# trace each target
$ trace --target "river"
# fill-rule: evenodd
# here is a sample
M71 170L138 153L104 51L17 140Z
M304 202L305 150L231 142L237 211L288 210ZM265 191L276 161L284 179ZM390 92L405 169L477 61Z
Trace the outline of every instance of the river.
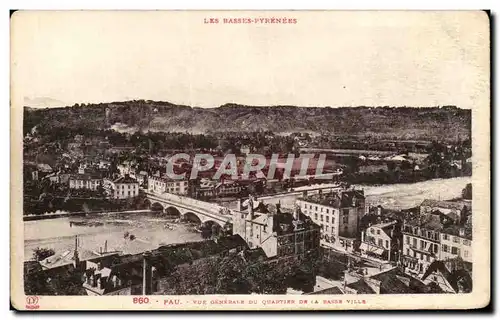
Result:
M202 236L184 224L174 224L168 219L158 216L153 213L109 213L94 216L89 220L97 226L82 226L70 225L70 221L81 220L83 218L69 217L30 221L24 221L24 227L25 239L24 243L25 251L25 260L29 259L36 247L51 248L57 252L69 249L74 250L75 236L78 235L80 247L90 250L98 251L104 247L106 240L108 251L117 250L133 254L156 248L161 245L202 240ZM126 232L135 236L134 241L124 237ZM172 226L171 230L166 225Z
M458 177L447 179L437 179L414 183L404 184L395 184L374 186L360 185L354 187L363 189L365 194L367 204L375 206L380 205L386 208L395 209L406 209L417 206L425 199L448 200L461 197L461 192L467 183L471 183L471 177ZM270 203L274 204L279 201L282 207L293 208L295 201L302 193L295 193L297 194L280 195L264 198L264 203ZM233 208L237 207L235 203L226 204Z
M108 250L121 250L125 253L137 253L156 248L160 245L202 240L201 235L191 230L188 226L181 224L176 224L173 230L164 227L169 221L152 213L110 213L93 216L92 221L103 225L93 226L70 226L70 220L78 220L78 218L61 218L31 221L24 222L25 240L25 258L31 257L33 250L37 247L51 248L57 251L61 250L74 249L74 236L79 235L80 247L98 251L107 240ZM418 206L425 198L445 200L460 197L461 191L467 183L471 183L471 177L459 177L457 178L433 180L409 184L398 184L375 186L356 186L364 189L367 203L371 205L381 205L387 208L402 209ZM293 208L296 199L301 193L271 197L265 200L264 203L275 203L280 202L283 207ZM124 239L125 231L136 236L136 240ZM235 208L235 202L225 203L228 207Z

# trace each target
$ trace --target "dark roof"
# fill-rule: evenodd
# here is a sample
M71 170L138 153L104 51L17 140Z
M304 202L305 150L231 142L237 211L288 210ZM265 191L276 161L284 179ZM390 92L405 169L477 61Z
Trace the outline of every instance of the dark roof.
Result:
M309 293L310 295L327 294L344 294L344 293L340 288L336 287L331 287L333 288L329 288L313 292Z
M230 235L232 236L218 238L216 243L228 249L231 249L243 246L243 247L247 247L247 244L245 240L239 235Z
M377 274L369 278L380 281L380 294L395 294L414 293L418 291L410 287L410 282L419 281L411 276L407 275L397 268L393 268L393 269ZM421 285L423 286L423 282Z
M114 179L114 183L138 183L136 179L132 178L129 176L124 176L119 178L115 180Z
M469 272L465 268L461 268L451 271L446 267L446 262L442 261L435 261L430 264L421 280L424 280L431 274L435 272L439 271L457 294L459 291L459 282L460 282L471 290L472 290L472 280Z
M441 230L443 226L441 222L441 219L439 215L431 214L427 215L419 215L409 219L405 221L405 224L421 227L430 230L437 230L435 231Z
M320 194L312 194L305 197L300 198L300 200L315 203L326 206L335 207L337 208L342 207L352 207L353 199L354 197L359 200L364 200L365 198L363 190L355 190L338 189L331 192L324 193Z
M357 294L373 294L376 292L362 279L361 279L357 281L346 285L348 287L357 291Z
M472 240L472 228L468 227L464 227L457 225L450 225L443 229L441 232L447 234L455 236L457 236L471 240ZM463 234L461 236L461 232L462 230Z

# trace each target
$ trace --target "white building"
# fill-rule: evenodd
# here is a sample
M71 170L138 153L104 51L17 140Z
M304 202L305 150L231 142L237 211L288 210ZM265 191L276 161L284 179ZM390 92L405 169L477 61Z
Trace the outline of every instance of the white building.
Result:
M69 177L69 188L72 189L84 189L96 190L99 186L103 184L103 180L99 177L94 177L88 174L74 174Z
M300 209L303 214L311 218L314 223L320 225L321 229L321 239L337 249L351 252L354 247L354 243L358 231L359 219L364 213L365 209L365 199L363 190L358 190L338 188L324 193L307 195L307 191L304 191L304 196L296 201L296 204Z
M472 230L469 228L462 227L454 225L446 228L441 231L441 247L440 260L447 260L454 259L459 257L463 260L472 263Z
M117 199L124 199L136 197L139 195L139 184L136 179L134 179L127 175L124 176L112 181L107 180L105 184L109 194L112 198Z
M365 230L362 231L361 236L361 241L360 250L362 255L373 256L382 260L393 261L397 261L398 258L396 249L398 245L396 236L397 234L396 226L397 222L392 220L391 222L381 223L370 226Z
M181 195L187 195L189 191L188 184L188 180L176 180L163 177L149 176L148 179L148 191L156 193L169 193Z

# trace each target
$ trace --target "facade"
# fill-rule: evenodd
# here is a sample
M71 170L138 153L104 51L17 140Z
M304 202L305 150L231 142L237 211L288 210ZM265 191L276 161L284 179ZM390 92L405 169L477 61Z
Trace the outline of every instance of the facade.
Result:
M426 271L430 264L440 258L440 231L442 227L439 215L430 214L428 215L421 215L413 219L404 222L402 231L403 235L403 251L402 253L404 266L410 271L418 274L422 274Z
M69 177L69 188L72 189L83 189L83 188L92 190L96 190L99 186L103 185L103 181L100 177L94 176L87 174L74 174Z
M236 195L240 193L243 189L243 187L238 183L234 181L223 181L225 182L218 183L215 187L215 194L220 197Z
M148 182L148 191L156 193L169 193L181 195L187 195L189 191L189 185L188 180L175 180L162 177L152 176L147 178Z
M307 191L297 200L296 204L302 213L311 218L314 223L320 225L321 231L321 238L327 243L340 250L348 251L352 251L354 247L354 241L357 236L360 217L365 214L365 199L363 190L339 188L324 192L321 191L317 194L307 195Z
M361 244L359 248L362 255L373 256L381 260L394 261L398 261L398 250L400 239L398 238L397 221L392 221L390 222L382 223L373 225L362 231L361 236Z
M262 203L257 202L252 197L244 202L239 204L239 208L233 212L233 234L241 236L245 241L250 249L262 248L268 258L275 257L302 255L318 249L320 233L319 227L297 211L293 214L282 213L278 205L275 213L262 211ZM247 208L247 212L241 211L245 205Z
M441 247L440 260L448 260L453 259L460 258L465 261L472 263L472 232L471 228L462 227L458 226L449 226L451 227L444 228L441 232Z

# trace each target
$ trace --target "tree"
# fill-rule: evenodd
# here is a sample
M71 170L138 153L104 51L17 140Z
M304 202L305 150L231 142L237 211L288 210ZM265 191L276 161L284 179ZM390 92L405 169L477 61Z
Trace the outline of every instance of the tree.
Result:
M40 261L55 254L55 251L52 249L47 248L43 248L37 247L37 248L32 251L34 251L33 255L33 259L36 261Z
M462 191L462 198L467 200L471 200L472 198L472 184L470 183L468 183L464 189Z

